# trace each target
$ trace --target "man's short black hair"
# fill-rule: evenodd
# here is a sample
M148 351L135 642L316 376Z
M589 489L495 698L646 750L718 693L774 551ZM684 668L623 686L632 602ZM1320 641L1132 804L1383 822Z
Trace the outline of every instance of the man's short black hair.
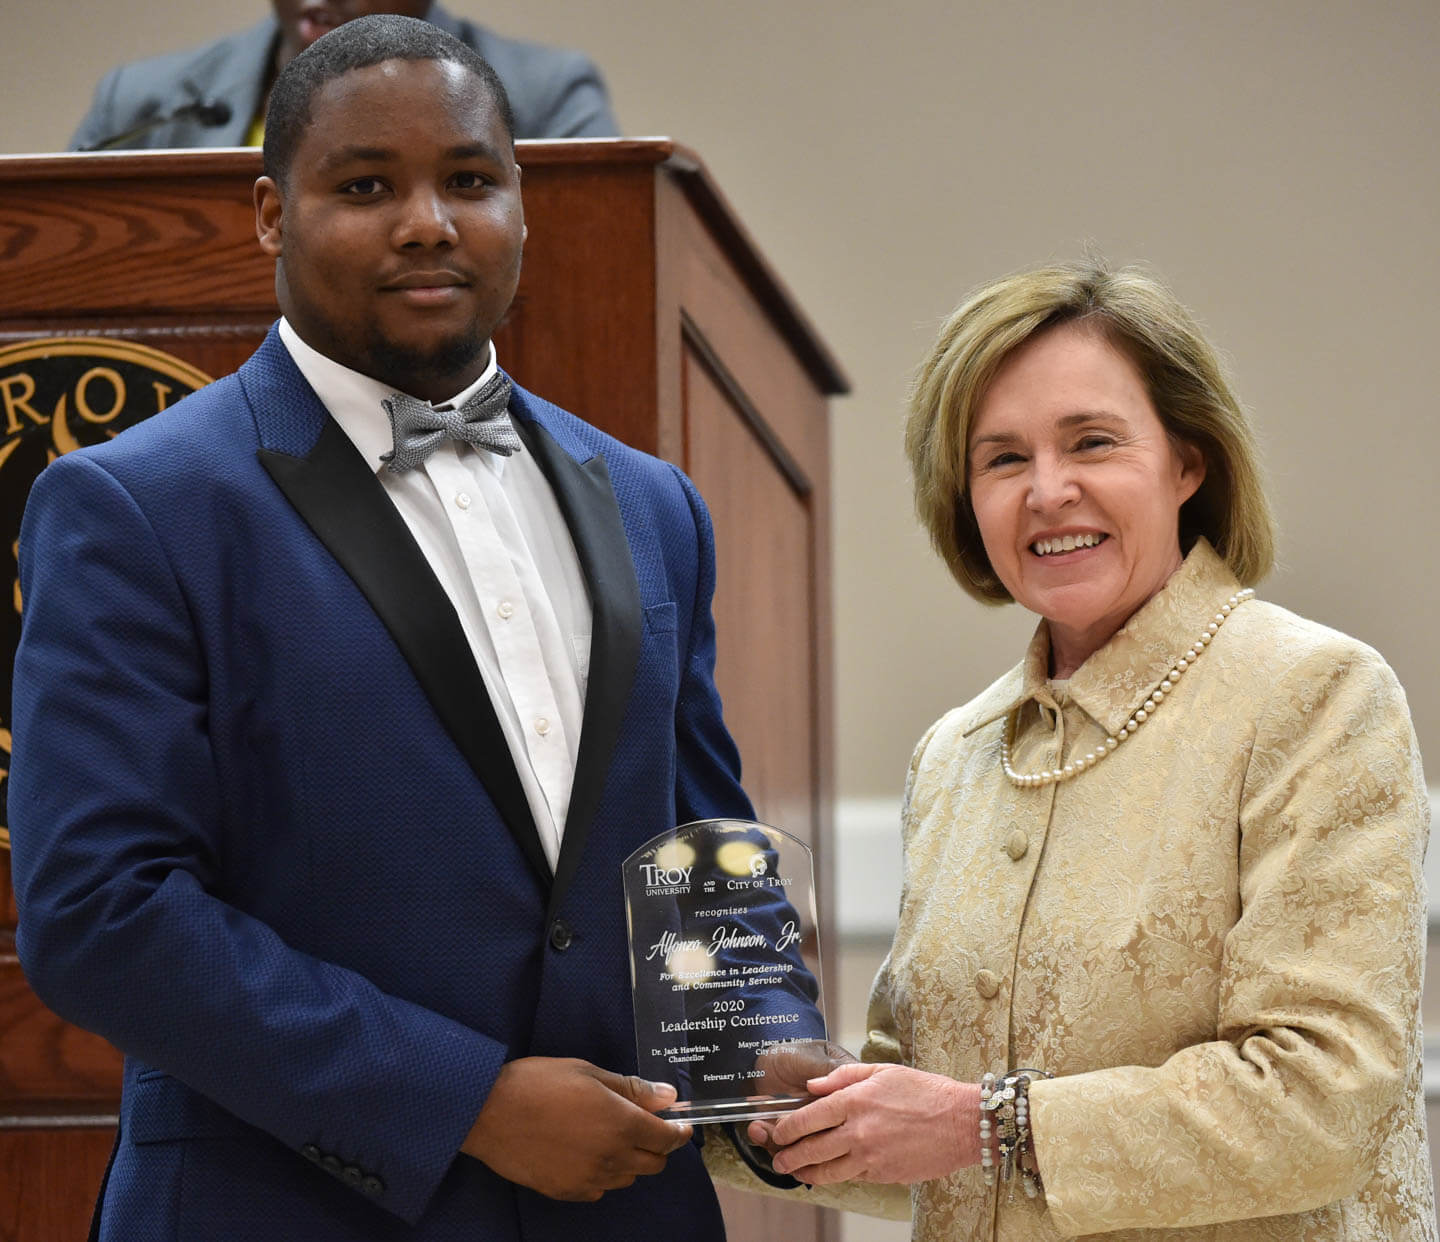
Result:
M313 96L322 86L350 71L393 60L454 62L476 75L489 94L513 143L514 115L505 88L490 64L470 47L443 30L423 20L391 14L361 17L344 23L295 56L279 74L270 93L264 131L263 156L264 173L283 187L302 135L311 118Z

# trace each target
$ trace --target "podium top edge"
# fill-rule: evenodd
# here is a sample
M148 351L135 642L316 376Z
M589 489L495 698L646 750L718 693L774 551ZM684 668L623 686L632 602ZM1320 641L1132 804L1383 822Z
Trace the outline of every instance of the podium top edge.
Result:
M142 178L178 174L207 176L260 175L261 151L253 147L171 148L90 152L53 152L0 154L0 181L93 178L98 174L117 179ZM657 165L675 163L688 170L701 165L692 151L670 138L661 136L636 138L534 139L516 141L517 162L536 164L565 164L597 162Z
M520 140L515 143L517 164L528 168L592 166L648 166L676 182L706 225L731 254L741 274L784 331L821 393L838 396L850 392L849 380L790 291L762 252L696 151L669 137L662 137ZM0 185L51 182L158 180L177 177L194 181L256 178L262 172L261 150L247 147L16 154L0 155Z

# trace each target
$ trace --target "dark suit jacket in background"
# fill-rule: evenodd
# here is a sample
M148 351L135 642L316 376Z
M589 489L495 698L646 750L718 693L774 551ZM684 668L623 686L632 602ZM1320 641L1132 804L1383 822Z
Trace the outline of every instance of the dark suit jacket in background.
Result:
M724 1235L716 1200L694 1144L672 1154L665 1172L590 1204L559 1203L505 1182L457 1150L505 1059L574 1055L626 1073L636 1064L620 864L642 842L681 821L751 813L713 682L713 549L707 511L679 469L636 451L517 387L510 406L515 425L549 478L574 539L594 610L592 652L575 782L557 872L551 877L508 749L454 610L373 471L327 413L274 332L242 368L106 444L61 457L35 483L22 532L23 634L16 662L11 824L21 960L38 995L63 1016L110 1039L127 1054L119 1142L102 1200L104 1242L348 1242L397 1238L481 1242L630 1242L638 1236L716 1242Z
M222 101L230 107L230 117L224 125L208 127L193 119L161 125L124 145L135 149L243 146L265 85L278 26L273 14L248 29L204 45L119 66L108 73L96 89L91 107L70 140L70 150L86 147L197 101ZM479 52L495 69L506 88L516 118L516 138L608 137L620 133L598 68L584 54L501 37L467 20L456 19L434 4L427 19Z

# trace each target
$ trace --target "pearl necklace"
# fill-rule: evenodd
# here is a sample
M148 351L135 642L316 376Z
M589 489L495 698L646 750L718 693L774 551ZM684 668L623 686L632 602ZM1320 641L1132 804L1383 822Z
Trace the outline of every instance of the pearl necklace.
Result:
M1015 786L1024 788L1044 786L1068 780L1099 763L1146 722L1178 682L1181 675L1198 659L1236 607L1254 596L1254 589L1246 588L1231 596L1189 649L1178 659L1141 706L1114 736L1108 736L1101 747L1059 768L1026 775L1018 772L1011 765L1011 746L1018 723L1018 708L1008 715L1001 743L1001 761L1005 774Z

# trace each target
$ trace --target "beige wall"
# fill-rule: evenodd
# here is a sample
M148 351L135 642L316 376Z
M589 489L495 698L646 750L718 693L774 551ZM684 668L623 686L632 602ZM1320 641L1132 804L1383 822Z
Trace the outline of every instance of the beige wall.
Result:
M898 432L906 380L943 314L970 284L1035 260L1072 257L1090 240L1115 260L1146 260L1168 276L1225 350L1266 444L1282 531L1283 566L1262 593L1377 645L1402 676L1435 779L1440 770L1440 694L1435 677L1440 585L1435 549L1440 432L1436 406L1440 93L1440 7L1427 0L1213 0L1013 4L896 0L888 4L753 0L704 5L655 0L600 5L593 0L456 0L456 9L507 33L586 47L606 69L626 132L673 135L696 147L854 378L855 394L834 411L840 793L857 798L896 794L912 741L937 713L974 693L1016 657L1031 624L1018 610L984 611L950 585L912 524ZM263 13L263 3L114 1L84 7L6 0L0 44L0 146L17 151L62 145L97 76L112 61L180 46Z

